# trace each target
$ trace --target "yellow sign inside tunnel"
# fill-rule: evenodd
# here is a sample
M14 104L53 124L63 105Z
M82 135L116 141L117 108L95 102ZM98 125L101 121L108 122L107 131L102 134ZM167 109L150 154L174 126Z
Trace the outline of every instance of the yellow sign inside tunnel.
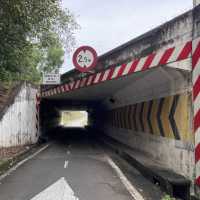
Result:
M135 131L148 133L159 136L180 140L193 142L193 137L190 122L191 124L190 115L191 111L190 94L185 92L184 94L180 94L172 96L165 97L132 105L122 107L114 109L108 113L108 120L111 121L113 126L120 128L130 129Z

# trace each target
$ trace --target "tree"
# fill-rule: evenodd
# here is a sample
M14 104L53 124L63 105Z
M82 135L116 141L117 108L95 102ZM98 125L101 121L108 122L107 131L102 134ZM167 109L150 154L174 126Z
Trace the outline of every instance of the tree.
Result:
M58 0L11 0L0 0L0 80L4 81L11 80L30 80L36 82L40 79L41 71L50 71L61 66L63 61L64 50L67 52L71 51L75 41L74 36L74 30L78 28L78 26L72 14L67 9L63 10L61 6L61 2Z
M51 33L47 33L42 39L40 44L38 46L38 51L40 51L42 55L39 65L38 69L41 73L43 72L47 72L56 71L60 68L63 63L64 52L63 47L59 40L59 39L56 34Z

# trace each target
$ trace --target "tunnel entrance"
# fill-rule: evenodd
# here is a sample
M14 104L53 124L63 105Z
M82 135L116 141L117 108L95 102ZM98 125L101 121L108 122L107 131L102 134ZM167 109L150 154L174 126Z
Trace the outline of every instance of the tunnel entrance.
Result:
M98 103L94 101L69 101L61 99L42 99L40 106L40 129L41 133L40 138L41 138L45 140L49 140L52 135L54 138L60 135L61 131L63 133L69 134L72 129L74 133L76 128L78 130L89 129L87 128L93 126L93 114L95 110L99 108L99 103Z
M61 113L60 126L67 127L79 127L83 128L88 125L88 115L87 111L81 110L83 111L79 110L80 111L72 110L74 111L70 110L63 110L65 111L61 111Z
M40 119L42 130L42 136L52 136L52 138L62 142L68 142L72 140L74 147L79 140L80 144L89 141L93 144L98 143L105 143L115 152L123 156L125 151L134 161L129 163L137 165L142 169L148 169L152 175L160 176L166 186L169 181L168 174L159 174L159 172L167 169L169 173L175 172L178 177L181 177L182 182L187 184L187 190L184 192L181 185L182 194L188 194L188 190L190 183L188 180L190 175L182 164L183 162L187 163L192 158L194 153L191 149L187 148L186 144L193 144L193 139L190 133L191 122L190 118L191 108L191 87L190 83L191 77L189 72L183 70L170 67L168 65L165 67L159 67L139 73L139 72L128 75L126 77L97 83L98 77L103 77L104 73L88 76L94 79L93 85L78 88L79 82L85 79L63 84L45 92L41 102ZM60 119L63 125L64 114L60 114L64 111L80 111L87 110L88 114L88 124L85 130L72 130L59 126ZM163 189L173 195L179 196L179 188L173 188L173 194L167 186ZM126 65L122 65L122 68L115 68L114 78L116 74L121 74ZM176 181L173 173L171 182L175 185ZM189 170L193 172L193 165L189 163ZM178 161L175 164L174 160Z

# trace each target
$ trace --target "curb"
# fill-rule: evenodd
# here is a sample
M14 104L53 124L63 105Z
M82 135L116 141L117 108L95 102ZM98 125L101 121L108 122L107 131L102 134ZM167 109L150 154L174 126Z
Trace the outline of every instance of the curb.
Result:
M30 155L36 152L38 149L43 147L44 146L46 145L42 144L36 144L34 145L33 145L29 148L25 150L17 155L4 161L0 164L0 176L4 175L4 173L5 173L15 165L19 162L21 161Z
M184 191L181 192L185 194L184 195L183 199L187 200L192 199L197 200L194 197L192 198L189 193L190 193L189 189L190 181L184 178L183 176L173 173L176 178L181 181L177 181L173 182L170 178L165 175L165 171L163 174L163 170L162 168L154 169L153 167L147 166L146 166L135 158L128 152L122 148L119 147L112 143L112 141L105 141L105 139L101 139L101 141L113 151L117 154L123 159L127 161L130 165L137 169L141 174L153 183L160 185L161 189L162 189L167 192L170 196L173 196L173 194L176 194L176 188L181 186ZM171 174L172 173L168 174L171 175Z

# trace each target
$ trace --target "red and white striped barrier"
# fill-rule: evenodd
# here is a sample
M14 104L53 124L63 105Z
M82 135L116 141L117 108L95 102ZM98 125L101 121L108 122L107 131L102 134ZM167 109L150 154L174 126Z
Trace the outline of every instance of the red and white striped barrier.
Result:
M39 109L40 101L40 97L38 93L36 93L36 136L38 136L39 132Z
M146 70L154 67L161 66L177 61L183 60L188 58L191 57L192 49L192 43L193 42L189 41L177 47L175 47L169 48L161 52L153 53L145 57L140 58L132 61L128 63L99 72L75 81L67 84L61 85L55 88L42 93L42 97L46 97L72 91L81 88L104 82L109 80L116 79L123 76L132 74L133 73Z
M194 115L193 123L195 138L195 154L196 180L196 184L200 186L200 38L193 40L192 49L193 49L192 62L193 74L192 72L193 92L193 97Z

